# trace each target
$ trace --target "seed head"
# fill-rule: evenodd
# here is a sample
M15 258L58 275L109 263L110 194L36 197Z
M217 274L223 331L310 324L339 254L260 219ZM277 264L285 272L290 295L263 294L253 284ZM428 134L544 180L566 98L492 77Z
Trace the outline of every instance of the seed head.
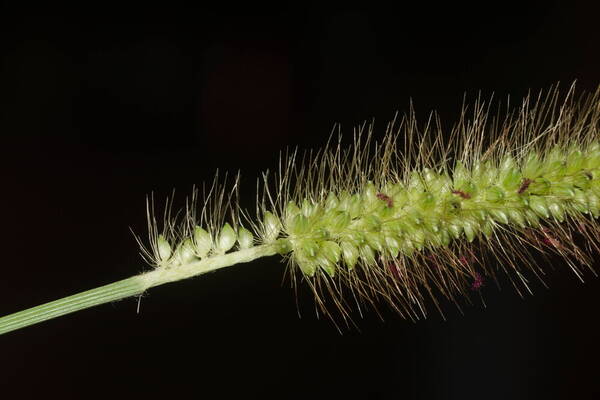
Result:
M346 319L351 308L387 303L405 317L415 319L425 315L426 298L432 298L436 307L440 296L454 302L484 288L486 278L496 279L498 270L506 273L518 292L529 290L527 273L539 274L538 256L560 255L579 278L582 266L592 269L592 252L599 251L600 226L596 219L600 214L600 92L575 98L573 85L564 96L556 88L525 99L517 111L506 110L506 117L493 117L489 105L479 99L468 113L466 106L456 127L446 132L433 114L424 126L417 123L414 112L390 122L381 141L374 140L373 125L364 125L355 131L352 145L342 146L342 135L334 136L323 149L300 157L297 151L288 152L281 160L277 174L263 176L254 219L233 201L224 202L226 190L214 184L202 205L200 219L189 206L180 220L168 219L162 234L151 224L151 247L145 253L154 267L165 268L192 257L198 259L230 251L237 240L240 249L275 242L286 258L294 284L300 279L307 282L314 292L319 309L332 317L330 304ZM231 212L231 225L223 222L224 213ZM255 235L241 226L241 215ZM237 180L231 193L237 193Z

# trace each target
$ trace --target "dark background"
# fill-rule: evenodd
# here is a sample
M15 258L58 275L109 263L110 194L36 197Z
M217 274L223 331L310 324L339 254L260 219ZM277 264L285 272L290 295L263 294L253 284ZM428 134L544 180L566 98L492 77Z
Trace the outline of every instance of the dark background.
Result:
M255 180L260 172L276 166L279 151L290 145L306 149L322 146L336 122L348 133L362 121L374 119L378 136L396 111L406 112L411 98L421 119L434 107L448 128L458 116L464 93L472 100L478 94L517 101L530 90L542 90L559 81L565 88L576 78L579 91L596 89L600 75L598 8L591 3L547 1L516 3L496 2L397 5L392 7L308 5L257 7L227 5L188 10L170 5L110 6L103 2L84 7L16 5L3 4L0 19L2 38L0 89L0 208L2 212L0 316L133 275L145 269L129 229L145 233L145 195L151 192L162 201L176 187L179 206L194 184L211 181L216 171L242 171L242 205L253 207ZM563 263L548 267L549 291L533 280L534 295L520 299L505 281L500 292L492 283L483 289L487 305L466 307L464 316L446 303L447 322L432 310L428 320L413 323L383 311L384 323L371 314L356 318L359 328L339 334L327 320L317 320L308 290L299 293L300 320L289 283L282 284L283 264L274 257L152 290L142 301L139 316L135 298L97 307L0 337L0 394L16 393L21 398L172 397L214 398L499 399L600 399L598 296L600 281L589 273L582 285Z

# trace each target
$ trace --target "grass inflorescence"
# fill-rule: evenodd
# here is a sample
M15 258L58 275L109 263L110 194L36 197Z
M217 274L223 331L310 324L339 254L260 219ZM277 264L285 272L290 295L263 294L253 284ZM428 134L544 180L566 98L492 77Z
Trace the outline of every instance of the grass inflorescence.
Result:
M440 297L460 305L504 272L518 293L531 292L529 280L532 275L542 279L554 256L562 259L581 280L585 269L592 271L593 258L600 250L600 86L594 93L575 96L574 84L563 96L557 88L524 99L519 107L491 114L491 102L478 101L471 107L465 106L455 127L446 133L433 113L424 124L418 124L413 111L389 123L382 140L376 141L370 124L355 130L351 146L342 146L342 135L332 136L325 148L302 155L293 150L282 157L276 174L264 174L259 180L254 217L238 205L238 177L229 186L217 178L201 195L196 190L185 208L174 215L169 204L159 224L152 201L148 202L149 242L139 239L143 257L153 270L0 318L0 334L93 306L141 294L153 287L275 254L285 257L293 286L305 281L315 294L317 311L351 322L350 310L356 306L361 313L365 306L376 309L385 302L404 317L414 320L426 315L426 302L432 302L442 312Z
M527 275L532 273L541 279L545 272L535 259L552 253L562 257L580 279L584 268L592 270L592 254L598 251L600 228L596 219L600 214L600 91L576 98L573 87L563 96L557 88L524 99L520 107L491 116L489 103L478 101L471 108L464 107L459 121L450 132L444 132L434 113L423 126L418 124L413 111L389 124L384 138L377 143L372 136L372 124L356 130L353 144L346 149L334 135L324 150L302 156L292 151L282 158L274 180L265 175L257 197L258 223L254 221L232 201L223 208L224 200L233 198L223 187L211 190L203 205L201 222L209 223L202 229L191 206L179 221L167 218L165 234L158 234L155 223L151 223L151 246L145 253L156 268L171 269L180 264L220 255L238 249L270 245L287 259L293 283L305 280L315 292L318 307L330 316L330 302L346 318L352 306L375 306L385 301L406 318L415 319L426 315L425 302L430 297L437 307L439 295L455 302L481 290L487 281L496 279L499 271L505 272L518 292L529 291ZM232 211L231 224L222 222L224 212ZM242 219L250 228L242 228ZM205 206L212 201L216 208Z

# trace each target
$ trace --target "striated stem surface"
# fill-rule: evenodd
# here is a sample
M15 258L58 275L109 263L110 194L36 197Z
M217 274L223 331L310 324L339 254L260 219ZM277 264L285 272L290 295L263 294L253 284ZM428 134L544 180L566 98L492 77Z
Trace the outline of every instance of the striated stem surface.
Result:
M251 261L258 258L276 254L279 248L277 244L273 243L225 254L212 256L202 260L172 268L159 268L149 272L79 293L18 312L0 318L0 335L9 332L77 311L113 301L137 295L152 287L176 281L237 264Z

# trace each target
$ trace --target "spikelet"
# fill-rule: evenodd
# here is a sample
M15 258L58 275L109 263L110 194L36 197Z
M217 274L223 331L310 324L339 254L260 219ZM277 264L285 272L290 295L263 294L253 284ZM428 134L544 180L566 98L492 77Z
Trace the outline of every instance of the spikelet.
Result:
M314 291L318 308L331 317L329 303L346 319L352 308L388 303L404 317L414 320L426 315L425 303L430 297L437 308L440 295L458 304L502 272L506 274L519 294L528 290L528 275L540 277L545 273L538 257L560 256L580 279L585 267L592 271L593 254L599 252L600 178L600 91L576 98L573 85L564 97L556 87L537 96L528 96L519 108L500 117L489 115L490 104L478 100L471 109L464 107L460 120L451 132L444 133L435 114L420 128L412 112L391 122L381 143L374 142L371 125L355 130L353 146L343 148L341 136L332 138L323 150L301 157L294 151L282 158L274 179L265 173L257 197L257 222L236 204L237 179L230 194L216 182L206 196L197 219L194 199L178 219L167 215L160 235L150 209L150 247L143 252L153 267L166 269L240 249L276 243L278 252L287 259L292 282L306 281ZM226 213L231 213L232 219L224 224ZM243 228L242 219L250 228Z

